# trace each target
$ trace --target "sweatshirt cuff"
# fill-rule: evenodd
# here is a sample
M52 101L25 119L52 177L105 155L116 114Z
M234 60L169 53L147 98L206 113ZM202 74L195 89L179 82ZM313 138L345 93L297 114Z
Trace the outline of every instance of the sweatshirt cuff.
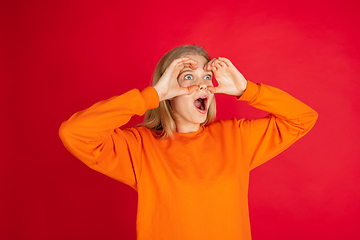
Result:
M255 99L257 95L259 89L259 85L248 80L247 81L247 86L244 93L239 97L236 98L239 100L240 100L248 102L253 102Z
M148 87L147 87L141 91L141 94L145 102L146 108L147 109L154 109L158 107L159 105L159 97L157 92L154 87L150 86Z

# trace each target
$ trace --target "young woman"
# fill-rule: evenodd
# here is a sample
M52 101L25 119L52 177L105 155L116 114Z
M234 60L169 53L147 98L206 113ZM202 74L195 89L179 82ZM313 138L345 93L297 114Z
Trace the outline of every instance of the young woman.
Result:
M70 119L61 125L60 136L64 144L69 151L91 168L133 187L138 193L137 230L137 239L175 240L224 239L228 240L251 239L248 205L249 172L253 169L281 152L307 133L313 126L317 118L317 113L309 107L281 90L262 84L256 84L246 80L230 61L225 58L210 59L205 50L198 46L184 45L169 51L159 62L155 70L152 87L148 87L140 91L135 89L121 95L99 102L87 109L74 114ZM231 95L255 107L271 113L267 117L255 120L237 119L213 122L215 115L215 104L214 93L223 93ZM142 115L147 112L142 126L120 129L134 115ZM212 84L213 75L219 84L216 88Z

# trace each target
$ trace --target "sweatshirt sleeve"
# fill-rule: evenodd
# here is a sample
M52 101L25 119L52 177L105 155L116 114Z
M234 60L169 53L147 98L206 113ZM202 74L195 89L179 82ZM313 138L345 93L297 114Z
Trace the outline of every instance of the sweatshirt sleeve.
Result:
M248 81L247 88L243 95L238 99L245 101L250 105L256 108L266 111L270 113L267 117L259 119L249 120L243 119L238 122L240 128L242 141L247 156L249 160L251 170L277 155L303 136L313 127L318 117L317 112L295 98L281 90L264 84L258 84Z
M142 142L140 134L134 128L121 130L119 128L128 122L133 115L142 115L149 109L157 108L159 100L156 90L152 87L148 87L141 91L134 89L122 95L113 97L107 100L101 101L95 104L89 108L78 112L71 116L69 120L63 122L59 130L59 134L62 141L66 148L75 156L91 168L126 184L132 187L136 190L137 182L141 173L141 164Z

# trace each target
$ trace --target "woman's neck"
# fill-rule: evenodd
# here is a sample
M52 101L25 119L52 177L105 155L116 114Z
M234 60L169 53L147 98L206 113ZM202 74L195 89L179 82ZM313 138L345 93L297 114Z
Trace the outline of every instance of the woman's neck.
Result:
M200 128L200 124L195 123L191 123L187 122L187 123L176 122L176 131L182 133L188 133L197 132Z

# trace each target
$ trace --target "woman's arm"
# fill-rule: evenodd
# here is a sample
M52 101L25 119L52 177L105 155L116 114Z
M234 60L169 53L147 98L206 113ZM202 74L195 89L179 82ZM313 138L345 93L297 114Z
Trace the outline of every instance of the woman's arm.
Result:
M249 120L239 120L239 125L241 132L242 143L249 159L250 169L253 169L275 156L287 148L307 133L314 125L319 115L308 106L285 92L279 89L263 84L256 84L249 81L245 92L239 99L245 101L252 106L270 113L267 117L259 119Z
M246 101L249 105L271 113L268 117L260 119L250 120L241 119L238 123L241 133L242 147L246 153L246 157L249 161L250 170L254 168L275 156L287 148L297 140L306 134L313 126L317 120L318 114L308 106L281 90L262 84L255 84L245 79L244 77L228 59L219 57L210 61L204 68L213 71L218 83L218 87L208 87L213 93L224 93L230 95L236 95L238 99Z
M66 148L75 156L91 168L129 185L136 189L137 180L141 171L141 155L142 143L138 131L122 131L119 128L128 122L133 115L143 115L149 109L156 108L160 102L156 91L153 87L149 87L141 91L134 89L120 96L116 96L107 100L101 101L95 104L89 108L76 113L61 125L59 132L60 137Z
M65 146L71 153L91 168L102 173L127 184L136 189L137 181L141 173L141 155L143 142L139 132L134 128L120 130L119 128L128 122L133 115L142 115L148 110L158 107L160 101L186 94L190 94L199 88L196 86L192 86L185 88L180 87L177 81L177 77L179 73L184 67L197 68L197 63L185 57L174 60L166 70L155 86L146 88L140 92L136 89L130 91L120 96L99 102L87 109L74 114L70 119L62 124L59 131L59 135Z

